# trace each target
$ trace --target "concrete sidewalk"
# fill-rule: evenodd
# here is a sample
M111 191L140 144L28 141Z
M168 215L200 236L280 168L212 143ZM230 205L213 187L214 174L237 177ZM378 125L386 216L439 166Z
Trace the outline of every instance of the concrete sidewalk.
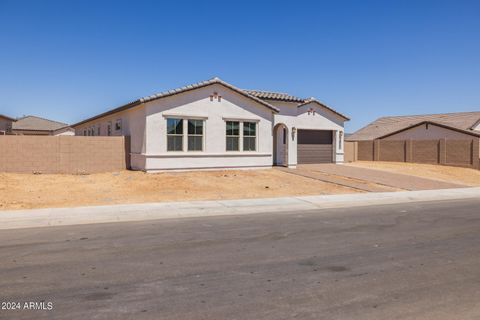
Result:
M337 208L402 203L418 201L436 201L475 198L480 198L480 188L460 188L455 189L374 193L341 195L311 196L276 198L231 200L151 203L108 206L45 209L9 211L0 211L0 229L12 229L87 224L136 221L193 217L203 217L223 215L236 215L269 212L304 211L331 208Z

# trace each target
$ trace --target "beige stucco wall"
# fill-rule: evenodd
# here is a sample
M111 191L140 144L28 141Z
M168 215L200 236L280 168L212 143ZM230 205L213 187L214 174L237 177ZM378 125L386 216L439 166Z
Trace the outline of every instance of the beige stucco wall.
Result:
M464 139L471 140L473 136L453 130L431 124L428 124L428 130L427 128L427 124L423 124L387 137L381 140L435 140L444 138L454 140L462 140Z

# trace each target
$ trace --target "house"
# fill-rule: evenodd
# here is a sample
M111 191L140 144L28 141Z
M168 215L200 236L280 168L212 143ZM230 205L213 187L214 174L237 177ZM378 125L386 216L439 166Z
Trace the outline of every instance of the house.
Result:
M12 127L12 123L16 121L16 120L10 117L0 114L0 135L5 135L11 133Z
M217 168L263 168L275 165L292 167L304 163L343 163L343 142L344 122L350 119L314 98L305 99L282 93L240 89L218 78L209 80L138 99L114 109L95 116L73 125L77 135L90 136L111 136L122 135L130 137L130 160L132 169L150 172L166 170L210 169Z
M379 139L386 140L436 140L440 139L461 140L470 140L474 137L480 136L480 112L460 112L456 113L433 114L425 115L397 116L383 117L378 119L348 136L348 141L363 141Z
M21 118L16 119L12 124L12 128L11 133L17 135L48 135L52 136L63 135L74 135L74 130L67 124L51 120L29 115Z

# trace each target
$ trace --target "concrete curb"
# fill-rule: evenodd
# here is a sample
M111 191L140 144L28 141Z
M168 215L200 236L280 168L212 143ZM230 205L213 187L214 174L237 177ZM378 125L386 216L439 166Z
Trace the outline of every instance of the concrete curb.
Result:
M468 188L374 193L291 197L277 198L203 201L151 203L106 206L63 208L5 211L0 211L0 230L11 229L102 223L138 221L179 218L250 214L272 212L301 211L362 206L379 205L414 202L476 198L480 199L480 188Z

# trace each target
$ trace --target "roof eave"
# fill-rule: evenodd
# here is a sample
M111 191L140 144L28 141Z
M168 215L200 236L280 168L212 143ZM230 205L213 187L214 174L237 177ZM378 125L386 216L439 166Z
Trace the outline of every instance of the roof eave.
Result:
M307 100L297 106L299 108L304 106L310 103L316 103L321 106L329 110L343 118L345 121L349 121L352 120L348 117L339 112L323 103L315 99L316 100Z
M72 128L97 119L113 114L132 108L139 105L143 103L143 101L142 103L143 98L131 102L116 108L102 113L96 116L91 117L87 119L71 125Z
M160 99L187 92L201 88L211 85L218 84L222 85L227 88L253 100L262 105L272 110L273 112L278 113L279 109L272 105L230 84L218 78L213 79L195 84L186 86L180 89L176 89L150 96L141 98L119 107L71 125L73 127L75 127L94 120L129 109L139 105L143 103L149 102Z
M434 125L451 130L470 135L477 137L480 137L480 133L476 133L471 131L461 129L443 124L438 122L430 121L421 121L417 123L401 129L395 131L379 137L372 139L374 140L378 139L382 139L410 129L425 124L430 124Z
M0 114L0 118L3 118L10 121L14 122L18 121L15 119L10 117Z

